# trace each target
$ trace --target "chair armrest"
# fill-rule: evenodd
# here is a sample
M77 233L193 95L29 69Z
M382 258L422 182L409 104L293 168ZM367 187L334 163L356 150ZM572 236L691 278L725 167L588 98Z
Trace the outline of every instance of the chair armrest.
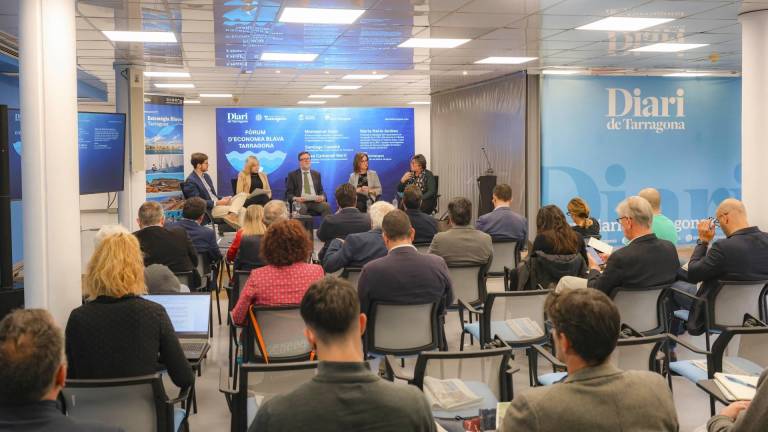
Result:
M712 354L711 351L704 350L686 342L675 336L668 333L668 338L673 341L687 349L697 354L709 356Z
M504 372L507 374L511 376L520 371L520 367L519 367L515 365L510 362L510 363L507 364L508 369Z
M166 403L171 404L169 405L174 405L181 402L185 402L188 401L192 386L187 386L189 387L182 388L179 393L179 394L176 398L167 400Z
M392 373L394 377L408 382L412 382L414 378L412 369L411 371L401 366L399 361L397 357L390 355L386 355L385 360L387 367Z
M550 352L540 345L535 345L535 344L531 346L542 356L554 366L558 368L566 369L566 365L559 360Z
M220 368L219 387L219 391L226 395L233 395L237 394L237 390L234 387L234 382L230 382L229 378L228 373L225 372L223 368Z
M460 298L459 297L458 302L461 308L465 309L470 313L478 315L482 315L483 313L464 301L464 300Z
M705 297L700 297L689 293L678 289L676 288L670 287L669 290L670 293L677 293L690 298L694 300L701 301L706 301Z

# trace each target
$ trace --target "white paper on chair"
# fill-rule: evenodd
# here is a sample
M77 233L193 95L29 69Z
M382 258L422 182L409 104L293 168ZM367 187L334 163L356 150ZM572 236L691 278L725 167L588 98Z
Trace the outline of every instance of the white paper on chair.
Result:
M444 410L453 410L479 404L482 402L482 398L478 396L473 392L459 379L450 379L442 380L425 376L423 390L432 408Z
M604 242L593 237L590 237L587 243L587 246L591 247L599 252L609 254L613 253L613 247L607 243Z
M723 394L729 401L748 400L752 400L755 396L758 379L760 377L754 376L719 373L715 373L714 378L716 384Z
M538 323L527 317L519 318L505 320L506 323L519 339L529 339L541 337L545 334Z
M727 374L744 375L749 375L745 370L735 364L730 360L724 357L722 367L723 365L723 372ZM691 360L691 364L702 370L706 372L708 371L707 360L696 360Z

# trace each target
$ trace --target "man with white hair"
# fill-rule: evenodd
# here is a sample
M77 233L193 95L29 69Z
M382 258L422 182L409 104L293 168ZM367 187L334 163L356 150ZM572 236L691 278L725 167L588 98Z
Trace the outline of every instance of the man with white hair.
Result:
M625 247L618 249L608 257L603 270L590 257L589 262L590 271L587 278L565 277L561 279L557 289L584 287L595 288L611 296L617 287L630 288L645 288L673 283L676 278L679 262L676 248L670 241L658 239L651 229L653 214L651 206L643 197L633 196L621 202L616 209L618 216L617 220L620 224L625 237L629 242Z
M264 217L263 222L267 227L273 223L282 220L287 220L289 217L288 209L286 205L285 201L279 200L271 200L265 204L264 209Z
M323 267L326 273L331 273L346 267L361 267L370 261L387 255L387 249L383 241L381 225L385 215L395 209L390 203L383 201L378 201L367 210L371 221L371 230L363 233L350 234L344 239L335 239L331 241L323 258Z

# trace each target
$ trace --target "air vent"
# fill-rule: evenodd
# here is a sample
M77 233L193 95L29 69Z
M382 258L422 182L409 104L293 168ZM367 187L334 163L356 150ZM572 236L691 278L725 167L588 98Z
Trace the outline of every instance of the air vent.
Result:
M18 40L16 37L4 32L0 32L0 52L1 52L14 58L18 59Z

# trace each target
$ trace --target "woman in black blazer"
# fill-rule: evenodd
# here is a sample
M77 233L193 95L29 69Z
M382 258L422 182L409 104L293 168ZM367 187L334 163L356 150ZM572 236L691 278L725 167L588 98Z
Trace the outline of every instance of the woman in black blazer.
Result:
M422 200L421 211L427 214L433 214L436 208L437 192L437 183L435 177L432 172L426 169L426 159L422 154L417 154L411 159L410 166L410 170L403 175L398 186L398 191L402 197L405 188L413 184L417 185L422 192Z

